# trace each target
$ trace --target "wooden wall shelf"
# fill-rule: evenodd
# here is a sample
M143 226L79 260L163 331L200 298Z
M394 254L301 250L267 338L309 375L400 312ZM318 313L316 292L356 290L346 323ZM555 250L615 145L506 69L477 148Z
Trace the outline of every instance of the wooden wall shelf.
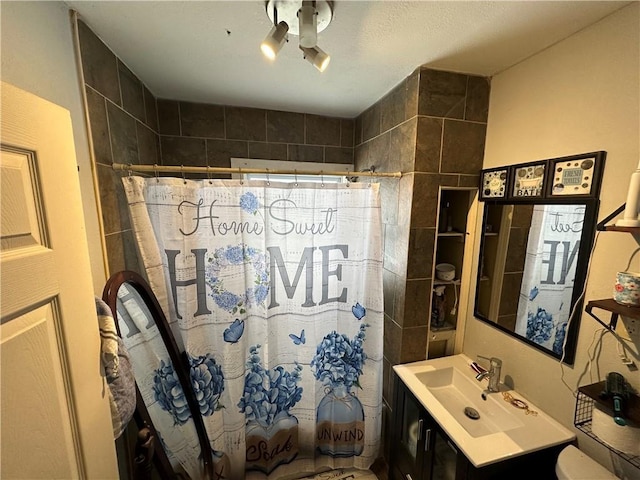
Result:
M640 307L634 307L621 305L611 298L612 299L593 300L588 302L585 308L586 312L597 321L606 328L610 330L615 330L619 315L636 319L640 319ZM593 308L596 308L610 312L611 316L608 324L599 318L592 312Z
M611 226L606 226L602 229L605 231L625 232L630 233L640 233L640 227L621 227L613 225Z
M592 432L592 418L594 405L598 404L602 410L610 414L613 412L613 402L611 398L604 397L600 394L605 390L605 381L593 384L579 387L576 402L574 421L576 428L607 448L612 452L628 462L640 470L640 456L636 456L617 450L602 440ZM640 423L640 397L632 393L624 406L625 417L636 423Z
M614 408L613 405L613 398L601 394L605 391L605 380L597 383L580 387L579 386L579 391L589 397L602 407L602 409L610 415L613 415ZM625 417L637 424L640 424L640 397L634 394L631 394L625 404L625 410L624 408Z
M640 234L640 227L624 227L612 225L605 225L612 220L618 215L624 211L626 204L625 203L609 215L596 225L596 230L600 231L621 232L625 232L635 234Z

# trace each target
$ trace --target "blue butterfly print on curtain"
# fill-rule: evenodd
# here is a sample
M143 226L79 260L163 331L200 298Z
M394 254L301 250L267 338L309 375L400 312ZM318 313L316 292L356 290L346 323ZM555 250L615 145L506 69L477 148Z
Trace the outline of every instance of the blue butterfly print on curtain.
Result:
M237 343L242 336L244 332L244 327L245 325L244 320L235 319L233 323L223 332L223 338L225 342L230 343Z
M304 329L302 329L300 335L301 336L298 336L294 334L289 334L289 336L292 340L295 345L305 344L306 342L305 333Z
M355 302L357 303L352 307L352 312L356 319L361 320L366 314L366 310L359 302Z

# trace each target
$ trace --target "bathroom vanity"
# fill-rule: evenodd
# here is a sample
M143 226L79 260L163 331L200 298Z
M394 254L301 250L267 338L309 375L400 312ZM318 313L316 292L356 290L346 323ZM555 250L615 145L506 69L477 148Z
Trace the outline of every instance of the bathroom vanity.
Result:
M473 361L464 354L394 366L395 398L393 413L395 427L391 441L389 478L395 480L479 480L501 478L521 478L523 472L531 473L531 478L554 478L555 462L560 451L575 439L575 435L529 402L520 394L501 385L501 391L483 395L487 381L478 382L469 364ZM516 400L515 405L504 399L508 398Z

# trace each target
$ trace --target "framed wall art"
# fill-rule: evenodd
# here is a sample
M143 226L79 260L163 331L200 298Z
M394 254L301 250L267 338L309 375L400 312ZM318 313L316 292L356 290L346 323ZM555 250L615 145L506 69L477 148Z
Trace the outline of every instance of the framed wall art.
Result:
M508 167L499 167L501 168L483 170L481 175L480 198L482 200L505 198L507 193L509 177L509 171Z
M576 196L597 198L599 194L600 180L602 173L604 162L605 152L600 151L590 153L553 159L549 159L549 177L547 197L571 197Z
M510 197L513 199L539 198L544 196L545 192L545 183L547 176L547 161L545 160L512 166L513 176L510 191Z

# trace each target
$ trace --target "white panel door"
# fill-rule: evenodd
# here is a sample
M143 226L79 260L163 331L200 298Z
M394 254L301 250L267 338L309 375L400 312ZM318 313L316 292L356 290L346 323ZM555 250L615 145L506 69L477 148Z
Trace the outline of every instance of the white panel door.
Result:
M0 172L0 473L1 479L72 478L107 479L118 477L109 407L100 366L100 344L70 117L67 110L2 82Z

